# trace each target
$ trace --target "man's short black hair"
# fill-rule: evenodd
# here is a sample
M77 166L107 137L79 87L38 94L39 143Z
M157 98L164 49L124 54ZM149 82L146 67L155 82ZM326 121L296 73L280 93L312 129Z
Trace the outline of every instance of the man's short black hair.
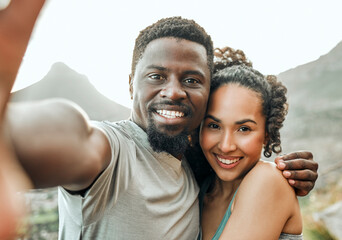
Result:
M213 68L213 44L211 38L201 26L197 24L194 20L190 20L179 17L170 17L161 19L155 23L142 30L136 39L133 54L131 69L131 74L134 75L136 67L146 48L148 44L152 41L156 39L167 37L172 37L180 39L184 39L198 43L204 46L206 50L207 54L208 67L212 74Z

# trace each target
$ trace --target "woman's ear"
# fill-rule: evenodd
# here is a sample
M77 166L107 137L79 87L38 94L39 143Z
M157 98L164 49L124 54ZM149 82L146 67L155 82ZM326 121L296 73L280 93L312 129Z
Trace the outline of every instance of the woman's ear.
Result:
M131 99L133 99L133 78L132 74L129 74L129 90Z

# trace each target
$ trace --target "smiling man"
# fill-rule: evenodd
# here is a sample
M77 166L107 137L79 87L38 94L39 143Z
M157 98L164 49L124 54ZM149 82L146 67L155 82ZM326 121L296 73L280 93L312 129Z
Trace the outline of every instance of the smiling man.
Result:
M130 79L130 91L133 102L132 116L129 120L117 122L90 122L82 110L71 102L57 100L11 105L7 112L7 126L14 152L34 184L36 188L59 186L59 239L196 239L199 232L199 213L197 196L199 189L191 170L184 156L184 152L189 143L188 136L191 131L198 127L205 113L209 91L211 74L213 67L213 48L210 36L194 21L176 17L161 20L140 32L135 44ZM300 180L306 180L306 184L298 184L299 188L307 192L311 190L317 176L317 164L310 159L296 159L294 166L299 164L305 166L306 170L292 173ZM18 18L14 23L21 24L20 11L31 11L31 9L16 8ZM298 153L300 158L313 158L309 152ZM6 23L9 31L16 26ZM6 65L1 73L6 76ZM6 40L5 34L0 37Z
M188 136L191 130L195 129L199 124L204 115L207 101L210 84L210 67L208 61L207 52L205 47L199 43L183 39L179 39L172 37L163 37L152 41L148 44L142 56L130 78L131 94L133 100L133 105L132 120L147 132L148 138L152 148L156 151L167 151L175 156L182 155L188 145ZM209 37L206 42L210 43ZM179 22L183 21L178 19Z

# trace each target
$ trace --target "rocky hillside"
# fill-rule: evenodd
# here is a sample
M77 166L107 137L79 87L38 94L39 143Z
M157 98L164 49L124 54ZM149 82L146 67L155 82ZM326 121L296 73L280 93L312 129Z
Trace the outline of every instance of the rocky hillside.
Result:
M320 176L317 187L323 186L331 181L335 181L337 176L342 172L342 92L342 41L335 48L315 61L294 68L282 73L278 76L288 88L288 94L290 106L289 114L283 132L283 141L284 151L287 152L299 149L306 149L311 150L314 154L314 159L320 164L319 168Z
M63 63L55 63L45 77L38 82L24 89L12 93L11 102L39 100L50 98L63 98L71 100L81 106L87 113L92 120L106 120L115 121L128 118L131 110L107 98L97 91L93 85L89 81L87 77L76 72Z

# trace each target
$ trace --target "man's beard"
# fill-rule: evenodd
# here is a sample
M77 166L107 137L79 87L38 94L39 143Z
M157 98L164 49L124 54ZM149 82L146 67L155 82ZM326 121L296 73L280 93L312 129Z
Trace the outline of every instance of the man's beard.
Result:
M146 130L148 137L149 142L153 150L157 152L162 152L164 151L169 153L174 156L180 155L184 153L187 148L189 144L188 131L189 130L185 129L179 134L175 136L169 136L168 134L160 132L152 121L150 121L148 126ZM165 126L166 130L173 130L174 126Z

